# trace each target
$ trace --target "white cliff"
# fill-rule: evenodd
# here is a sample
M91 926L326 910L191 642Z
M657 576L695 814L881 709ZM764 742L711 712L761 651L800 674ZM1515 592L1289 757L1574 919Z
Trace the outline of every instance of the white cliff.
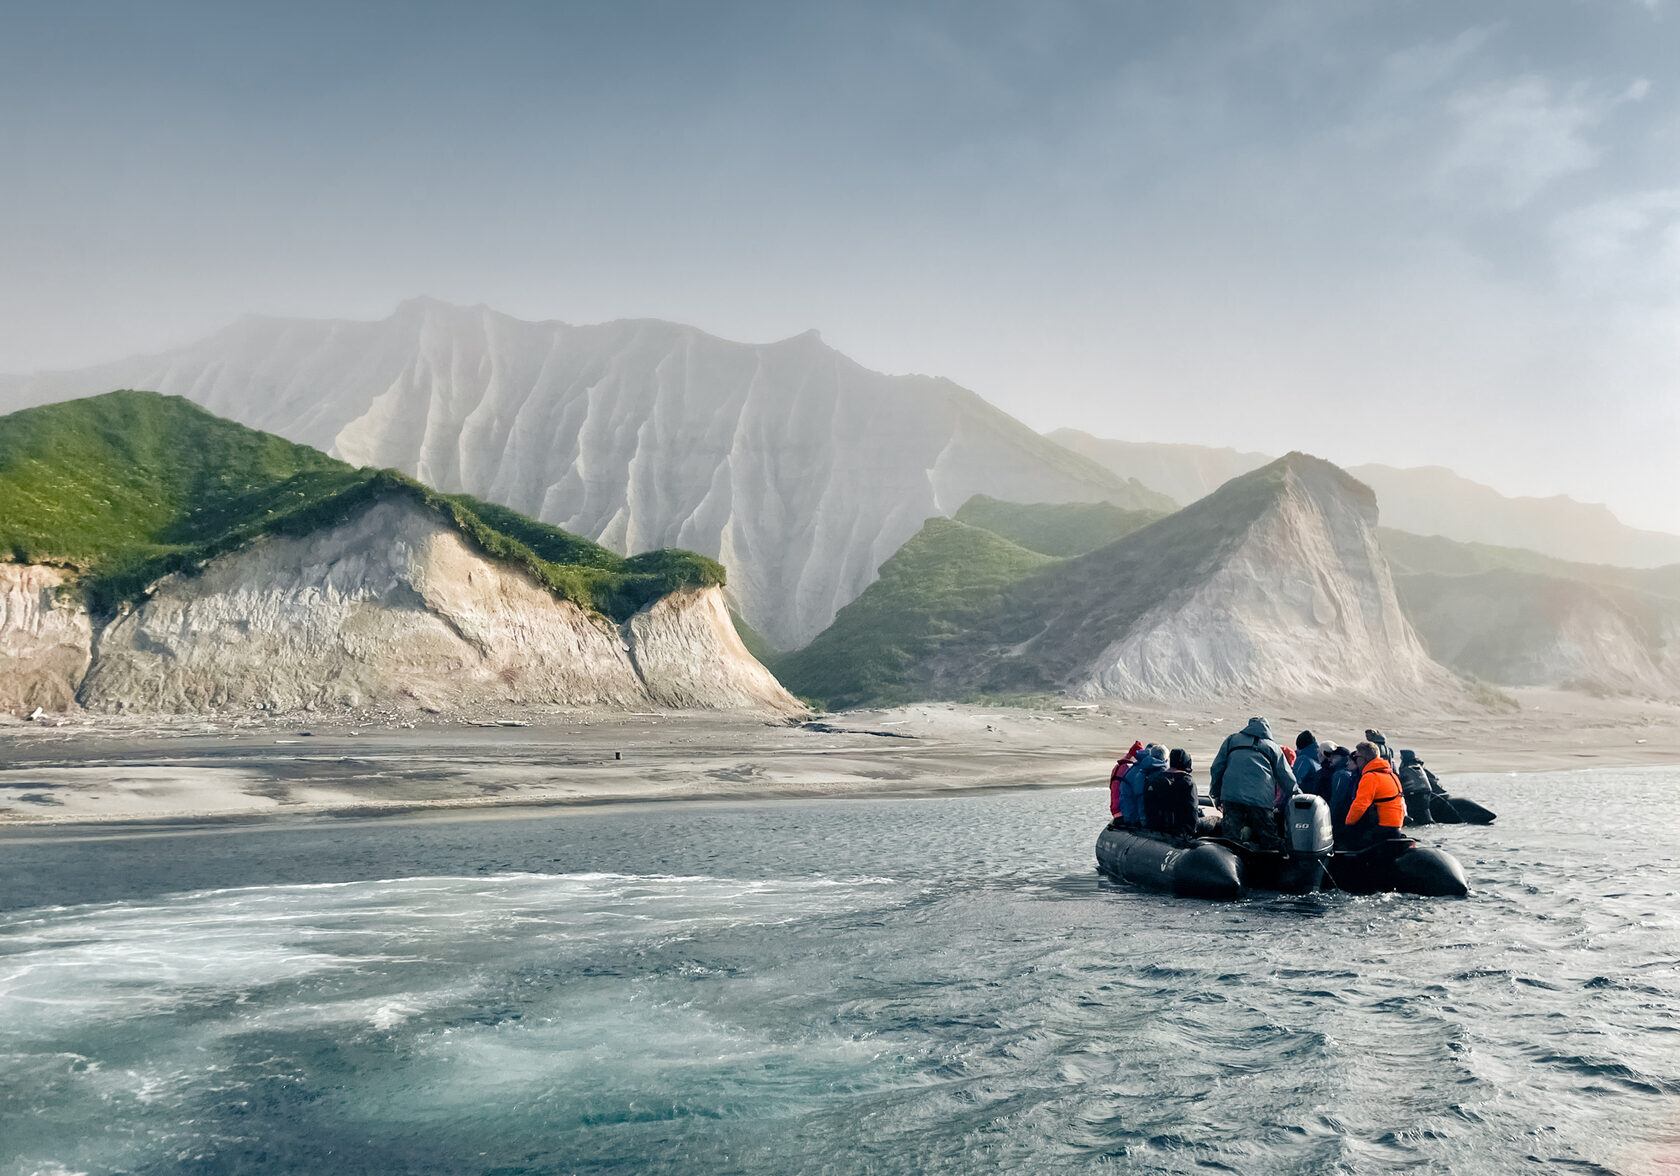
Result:
M1430 659L1404 615L1375 535L1376 509L1366 490L1326 463L1296 460L1288 464L1286 485L1246 534L1182 595L1169 596L1098 653L1075 688L1079 694L1164 698L1299 696L1346 692L1368 697L1429 695L1449 686L1449 675Z
M166 576L145 599L98 632L88 669L86 614L51 631L82 634L80 672L70 672L70 641L52 661L45 637L34 637L32 671L18 676L37 692L55 689L59 707L76 696L89 710L191 712L389 707L450 712L487 707L553 706L613 709L665 706L699 709L749 709L790 716L803 710L740 645L717 589L692 589L657 600L622 626L554 595L520 568L486 559L436 513L400 496L376 503L338 525L300 537L268 537L209 562L198 573ZM18 610L9 591L0 649L47 630L38 602Z
M1124 507L1171 507L1164 499L1043 438L948 380L873 373L826 346L814 332L765 346L728 342L688 327L653 321L624 321L595 326L526 322L488 311L418 299L379 323L250 319L177 351L81 371L0 380L0 411L128 387L180 394L225 417L322 449L353 463L394 467L444 491L473 493L630 554L661 547L682 547L719 559L729 568L731 597L748 621L774 645L790 649L806 643L873 580L879 566L931 516L951 514L977 492L1018 502L1109 501Z
M1376 539L1376 501L1370 490L1330 464L1299 453L1236 479L1191 506L1098 551L1048 567L1015 586L994 615L973 634L944 646L930 670L941 693L1058 689L1078 696L1147 699L1270 699L1334 694L1426 702L1458 694L1454 678L1427 655L1399 606L1393 580Z
M0 563L0 713L28 714L38 707L51 711L60 711L71 705L91 659L92 627L86 610L59 595L65 576L56 568L27 564Z

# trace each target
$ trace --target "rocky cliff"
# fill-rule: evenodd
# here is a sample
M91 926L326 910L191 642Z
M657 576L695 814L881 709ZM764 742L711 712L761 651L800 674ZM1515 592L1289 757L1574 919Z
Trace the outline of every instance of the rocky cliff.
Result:
M301 536L268 536L209 562L196 573L166 576L140 603L97 631L88 667L86 635L92 630L84 610L45 622L40 603L16 606L17 592L7 594L0 648L34 650L6 679L31 698L56 690L62 705L68 689L89 709L152 712L388 707L450 711L502 706L746 708L791 715L803 710L739 644L717 588L695 588L662 597L621 625L550 592L522 569L486 558L438 514L402 497L374 503L340 524ZM44 584L44 569L8 565L5 583ZM73 634L82 634L82 674L73 671Z
M1197 503L1100 550L1047 567L1015 585L989 620L940 648L927 667L928 685L938 693L1059 690L1077 695L1140 698L1270 698L1332 693L1419 700L1439 699L1457 691L1452 676L1427 655L1401 611L1393 582L1376 542L1376 499L1369 489L1329 463L1293 453L1255 472L1236 478Z
M1427 649L1443 664L1493 683L1515 686L1562 686L1593 691L1680 699L1680 565L1655 569L1618 568L1556 560L1530 551L1461 543L1385 530L1380 538L1394 568L1400 598Z
M582 327L521 321L486 310L418 300L377 323L250 319L180 351L79 372L0 380L0 410L129 387L181 394L224 416L361 464L394 467L442 491L465 491L599 541L623 554L676 546L718 558L729 567L731 596L748 622L777 648L806 643L875 577L877 568L931 516L950 514L977 492L1021 502L1110 501L1122 507L1170 508L1172 503L1043 438L948 380L873 373L826 346L814 332L767 346L732 343L674 324L641 320Z
M38 707L51 711L62 710L71 705L91 659L92 629L86 610L59 597L65 576L58 569L36 565L0 563L0 713L28 714Z

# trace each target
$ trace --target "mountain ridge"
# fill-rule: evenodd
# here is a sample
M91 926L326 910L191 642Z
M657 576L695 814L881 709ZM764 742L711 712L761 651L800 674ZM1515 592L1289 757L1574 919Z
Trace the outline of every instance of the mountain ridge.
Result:
M28 409L0 419L0 548L12 558L0 564L0 708L26 710L41 706L156 712L388 707L452 712L496 705L748 709L790 716L804 710L742 646L722 601L723 568L691 552L659 551L628 558L501 508L436 492L391 470L355 469L324 454L213 416L182 398L132 391Z
M440 489L494 501L627 554L664 546L695 550L730 566L730 595L746 620L777 648L795 648L815 635L873 579L879 566L932 515L952 513L977 492L1017 501L1109 501L1128 508L1169 508L1165 498L1051 442L968 390L940 377L883 375L866 369L808 332L767 345L736 344L693 328L644 319L578 328L416 300L375 323L249 317L194 345L89 370L0 380L0 400L53 399L129 385L182 394L216 413L362 465L391 467Z
M1436 534L1455 541L1524 548L1561 559L1615 566L1654 567L1680 562L1680 535L1631 527L1621 522L1607 505L1580 502L1564 494L1541 497L1508 495L1441 465L1399 468L1377 462L1348 467L1348 472L1376 490L1385 525L1422 536ZM1057 429L1046 436L1097 461L1116 474L1134 476L1148 486L1187 504L1226 481L1274 460L1264 454L1190 444L1104 439L1076 429Z

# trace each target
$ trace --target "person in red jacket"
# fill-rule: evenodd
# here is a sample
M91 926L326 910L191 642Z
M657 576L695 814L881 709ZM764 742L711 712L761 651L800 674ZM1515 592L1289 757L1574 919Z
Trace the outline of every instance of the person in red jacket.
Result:
M1404 821L1405 809L1400 781L1388 763L1371 742L1361 742L1356 747L1354 761L1357 774L1357 790L1347 814L1345 823L1349 845L1367 845L1386 838L1399 836Z
M1118 819L1121 815L1121 784L1124 777L1136 763L1145 745L1140 741L1134 741L1128 752L1118 760L1111 773L1110 786L1110 799L1111 817Z

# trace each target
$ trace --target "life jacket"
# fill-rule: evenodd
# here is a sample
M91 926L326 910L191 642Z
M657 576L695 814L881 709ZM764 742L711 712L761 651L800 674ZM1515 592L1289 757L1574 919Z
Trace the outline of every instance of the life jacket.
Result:
M1401 782L1384 759L1378 758L1368 763L1359 777L1357 791L1346 818L1346 825L1373 824L1380 828L1402 828L1405 816L1405 807Z
M1136 762L1145 745L1140 741L1135 741L1128 752L1117 761L1110 778L1110 802L1111 817L1119 817L1121 813L1121 783L1123 778Z

